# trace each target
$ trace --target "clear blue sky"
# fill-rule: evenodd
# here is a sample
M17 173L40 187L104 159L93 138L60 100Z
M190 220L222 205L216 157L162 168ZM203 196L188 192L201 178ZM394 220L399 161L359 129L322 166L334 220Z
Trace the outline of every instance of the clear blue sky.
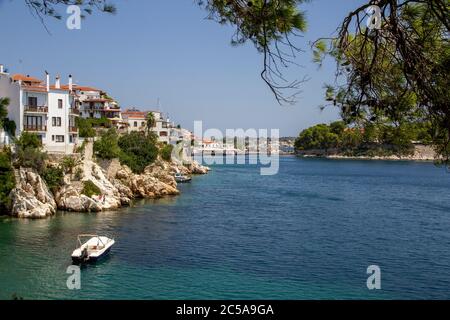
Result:
M330 61L320 69L313 62L308 42L332 35L347 13L364 0L315 0L301 7L306 10L309 27L305 37L296 39L296 44L307 51L296 60L303 68L293 66L287 73L291 77L307 75L312 79L302 87L303 91L297 104L293 106L279 106L269 90L259 77L263 60L251 44L233 48L229 43L233 30L205 19L206 15L192 0L134 0L114 1L119 12L115 15L96 14L83 21L81 30L68 30L63 22L49 18L45 21L52 34L50 36L37 19L32 16L22 0L0 0L0 36L1 42L0 63L5 64L11 73L23 73L44 78L44 70L48 70L52 75L61 74L64 83L68 74L73 74L76 83L97 87L105 90L118 100L122 107L135 106L144 109L155 109L157 98L161 98L161 110L168 112L171 119L187 128L193 129L193 120L203 120L206 128L279 128L282 136L296 136L300 130L317 123L328 122L338 118L337 110L331 108L321 112L318 107L323 102L323 83L333 81L334 64Z

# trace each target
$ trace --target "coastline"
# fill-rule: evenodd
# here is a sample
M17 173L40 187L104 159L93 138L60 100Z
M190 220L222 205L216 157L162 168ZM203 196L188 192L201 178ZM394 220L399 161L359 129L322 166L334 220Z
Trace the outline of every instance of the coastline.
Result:
M419 144L414 146L414 150L411 154L407 155L391 154L393 155L375 155L371 156L367 155L351 156L342 154L338 149L333 149L328 151L317 149L319 150L310 150L298 151L296 154L297 157L308 158L320 158L342 160L349 160L392 161L406 161L429 162L434 162L438 159L436 153L431 146Z
M424 158L403 156L372 156L374 157L366 156L355 156L333 155L327 155L329 156L321 155L298 155L297 153L296 157L303 158L308 158L312 159L316 158L318 159L341 160L354 160L377 161L401 161L424 162L433 162L437 159L428 158Z

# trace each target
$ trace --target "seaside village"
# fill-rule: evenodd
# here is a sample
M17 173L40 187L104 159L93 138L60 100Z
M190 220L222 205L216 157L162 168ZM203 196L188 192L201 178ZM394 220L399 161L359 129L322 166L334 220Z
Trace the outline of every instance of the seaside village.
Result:
M135 198L154 198L178 194L177 183L179 177L188 180L192 174L205 174L210 169L200 165L188 157L182 160L163 161L160 156L142 172L136 173L116 159L105 161L98 161L93 151L94 142L99 136L88 138L80 137L77 118L86 119L101 119L107 122L109 128L114 127L119 136L138 131L145 135L152 131L157 137L159 146L170 145L174 146L184 139L192 140L193 136L190 131L175 125L159 110L151 111L133 107L122 110L119 104L107 92L90 84L75 84L71 75L64 82L58 75L43 74L43 78L26 74L11 74L0 64L0 98L8 98L7 120L14 123L15 129L10 131L0 129L0 147L14 149L14 141L25 132L32 133L38 137L44 151L48 156L47 162L54 162L55 167L59 161L73 162L72 168L64 175L62 183L52 188L36 170L20 167L14 169L15 187L11 194L10 214L17 217L40 218L52 215L58 210L82 212L98 211L115 209L128 204ZM148 113L153 113L152 127L148 128ZM100 132L106 128L95 128ZM88 187L94 191L85 192Z
M104 91L94 87L74 84L72 76L68 75L67 84L62 84L60 76L56 76L52 84L50 74L45 74L44 80L29 75L15 74L11 75L5 72L4 66L0 64L0 97L7 97L11 100L8 109L8 119L14 121L16 125L15 136L19 136L24 131L36 133L41 140L44 148L50 153L72 154L84 139L79 136L76 121L76 117L100 119L104 118L109 120L119 133L135 131L147 132L147 116L149 112L153 113L154 119L154 125L150 130L156 134L160 142L174 145L184 139L191 139L191 132L178 126L165 117L162 111L142 111L137 108L128 108L122 111L118 103ZM1 144L10 144L11 138L7 132L2 131Z

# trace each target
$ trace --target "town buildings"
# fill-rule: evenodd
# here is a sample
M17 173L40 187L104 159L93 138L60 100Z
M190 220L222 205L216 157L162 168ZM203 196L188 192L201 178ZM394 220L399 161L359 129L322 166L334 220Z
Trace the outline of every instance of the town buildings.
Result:
M72 85L72 77L69 76L69 85L63 87L59 76L56 77L53 84L50 83L50 75L46 73L45 81L38 78L27 75L17 74L11 75L5 71L4 67L0 64L0 97L6 97L10 99L10 103L8 107L8 118L16 123L16 130L15 135L19 137L22 132L32 132L37 134L46 150L50 152L72 154L78 141L78 131L75 118L79 117L80 112L75 102L75 96L71 89Z

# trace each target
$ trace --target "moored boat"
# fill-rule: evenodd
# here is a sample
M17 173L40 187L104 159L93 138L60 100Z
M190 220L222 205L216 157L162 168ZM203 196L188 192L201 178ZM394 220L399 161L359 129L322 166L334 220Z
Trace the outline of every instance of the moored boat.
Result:
M115 242L114 240L104 236L83 234L77 236L77 243L78 247L73 252L71 256L73 261L75 263L96 261L101 258L108 254L111 248Z
M176 173L174 177L175 177L176 182L180 183L184 183L189 182L193 179L191 177L182 175L181 173Z

